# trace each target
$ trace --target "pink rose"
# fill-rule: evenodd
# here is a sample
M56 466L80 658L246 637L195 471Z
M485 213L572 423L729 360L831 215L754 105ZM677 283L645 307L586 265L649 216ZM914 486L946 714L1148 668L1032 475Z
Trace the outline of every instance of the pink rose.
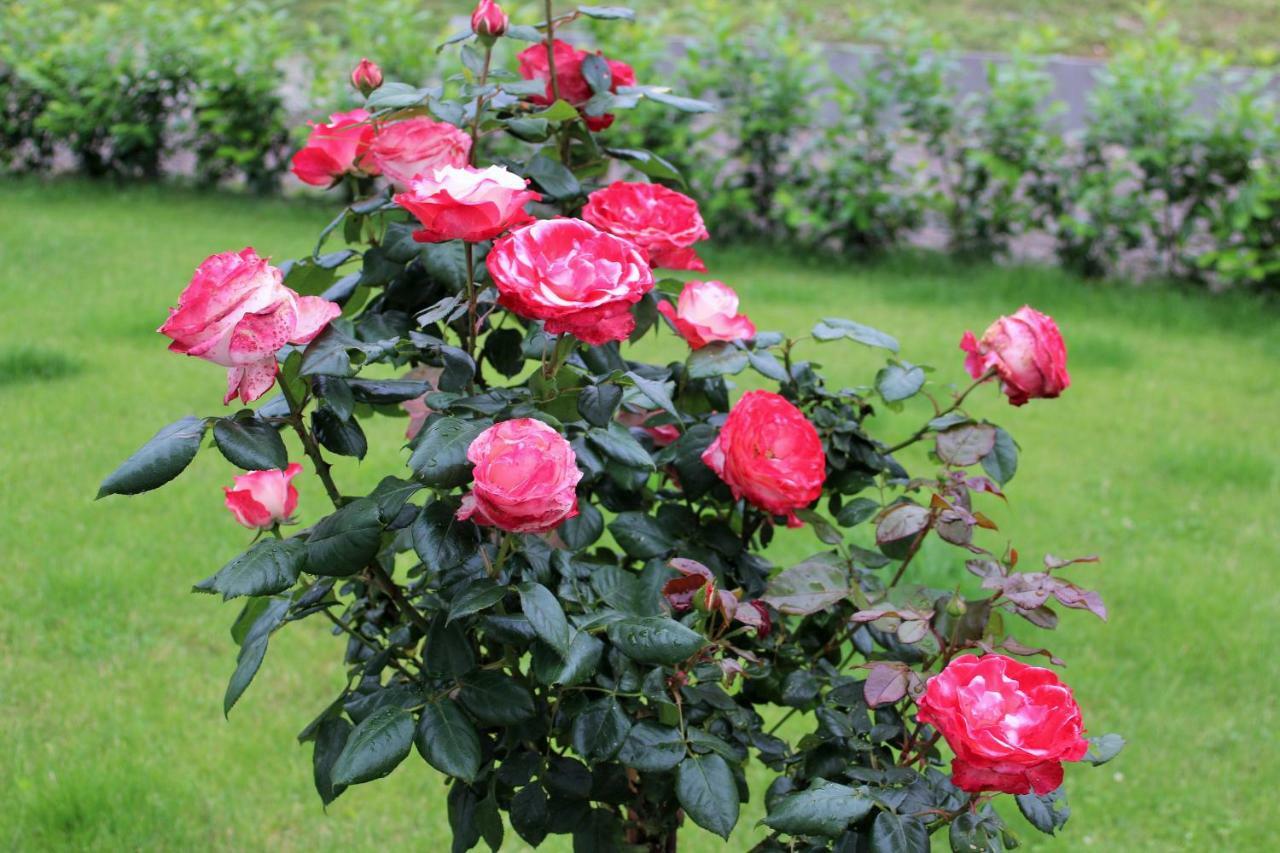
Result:
M309 344L342 309L337 304L315 296L301 296L283 284L283 273L258 256L251 247L238 252L214 254L201 263L159 332L172 339L171 351L201 358L228 368L228 388L224 403L238 396L245 404L261 397L274 383L278 367L275 353L286 344Z
M590 194L581 217L602 230L633 242L645 252L653 266L674 269L705 271L706 267L691 247L694 243L709 237L696 202L687 196L658 184L619 181Z
M576 457L569 443L553 428L536 419L520 418L498 423L482 432L469 446L466 457L474 464L472 491L464 497L456 518L496 527L514 533L546 533L578 513L575 488L582 475L576 465Z
M366 58L362 58L352 73L350 78L352 85L366 97L381 86L383 81L382 71L378 65Z
M499 5L491 0L480 0L473 12L470 19L472 31L477 35L482 37L493 38L499 37L506 32L509 21L508 17Z
M968 354L965 363L966 370L976 379L992 368L1002 381L1002 389L1012 405L1019 406L1034 398L1055 398L1070 385L1070 378L1066 366L1066 347L1057 325L1052 318L1025 305L1011 316L1001 316L986 331L980 341L970 331L966 331L959 347Z
M665 300L659 302L658 309L687 341L692 349L698 349L713 341L731 341L749 338L755 335L756 328L749 318L737 312L739 299L735 291L718 281L704 281L690 280L684 286L675 307Z
M329 186L348 173L359 172L370 173L370 167L363 161L374 135L374 127L368 122L369 114L363 109L356 109L348 112L332 114L325 124L308 123L313 128L304 147L292 156L291 169L295 176L307 184L318 186Z
M471 139L464 131L448 123L437 122L425 117L414 117L380 127L370 146L370 158L385 177L399 189L407 188L414 176L427 174L436 168L445 166L460 167L468 165L471 148Z
M407 192L395 195L394 201L417 218L424 227L412 235L419 242L435 243L458 239L470 242L489 240L512 228L533 221L523 208L527 202L541 200L541 195L527 189L528 181L499 166L484 168L442 166L412 179Z
M951 661L943 671L929 680L919 704L919 720L939 730L955 754L952 766L954 785L968 792L997 791L1013 794L1046 794L1060 787L1063 779L1062 761L1080 761L1089 747L1083 735L1081 712L1069 687L1051 670L1030 666L996 653L979 657L966 654Z
M539 220L496 241L485 262L500 295L498 302L522 317L544 321L548 334L568 333L593 346L629 337L636 324L629 308L654 286L650 267L635 246L577 219Z
M802 525L793 512L809 505L820 496L825 477L825 454L816 429L795 406L778 394L758 390L747 392L731 410L718 436L700 457L730 488L735 498L742 498L774 515L786 515L789 528Z
M254 471L234 477L234 488L224 488L226 507L240 524L246 527L265 530L287 521L294 512L298 502L298 491L290 482L303 468L297 463L291 463L283 470L276 469Z
M595 94L582 71L583 62L590 54L556 38L550 55L555 61L555 74L559 97L580 109ZM541 79L547 81L545 94L532 96L530 100L536 104L549 105L554 101L548 52L545 42L528 47L518 55L520 75L529 80ZM624 62L606 59L611 75L609 91L616 92L619 86L630 86L635 84L634 70ZM583 116L591 131L599 132L610 126L615 118L611 113L599 116Z
M661 410L635 411L624 408L617 415L617 421L628 428L636 427L642 429L653 441L657 447L666 447L681 437L680 428L675 424L661 424L651 425L647 422L653 417L662 415Z

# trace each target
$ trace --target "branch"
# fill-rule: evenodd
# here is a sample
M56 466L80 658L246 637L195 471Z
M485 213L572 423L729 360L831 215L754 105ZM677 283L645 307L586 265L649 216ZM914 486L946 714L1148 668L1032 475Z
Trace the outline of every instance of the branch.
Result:
M993 367L984 373L962 392L958 396L950 407L936 414L930 421L942 417L959 409L966 397L978 387L990 379L996 377L996 372ZM890 455L916 442L931 431L927 423L906 439L884 450L884 455Z

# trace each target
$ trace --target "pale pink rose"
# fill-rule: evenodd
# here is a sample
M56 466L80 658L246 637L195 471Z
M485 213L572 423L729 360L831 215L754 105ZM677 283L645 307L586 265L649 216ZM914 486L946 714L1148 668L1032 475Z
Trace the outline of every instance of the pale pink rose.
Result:
M238 396L245 404L261 397L274 383L278 369L276 352L287 344L309 344L341 310L339 305L316 296L301 296L283 284L283 274L250 248L237 252L214 254L201 263L159 332L172 339L170 351L198 357L229 368L225 404Z
M675 306L666 301L659 301L658 309L687 341L692 349L698 349L714 341L730 341L751 338L757 330L748 316L738 313L739 300L735 291L718 281L692 281L685 284Z
M303 182L317 186L329 186L347 174L357 172L369 173L372 167L365 160L375 130L368 121L369 115L364 109L356 109L348 112L331 114L327 123L310 123L312 131L304 147L292 156L291 171Z
M968 354L965 363L966 370L976 379L993 368L1002 382L1002 389L1012 405L1019 406L1034 398L1055 398L1070 385L1070 377L1066 367L1067 352L1062 336L1053 318L1025 305L1011 316L1001 316L988 328L980 340L967 330L959 347Z
M234 477L234 488L224 488L226 507L240 524L248 528L268 529L288 520L294 514L298 501L298 491L290 482L303 468L297 463L291 463L283 470L276 469L255 471Z
M477 523L516 533L546 533L578 513L575 487L581 478L572 447L555 429L536 419L521 418L501 422L485 430L468 446L467 459L474 464L472 491L464 497L457 516L461 520L473 519Z
M464 131L448 123L437 122L425 117L415 117L385 125L379 129L370 146L370 158L386 178L399 189L406 189L415 176L428 174L435 168L446 166L459 167L468 165L472 141Z
M512 228L532 222L532 217L523 210L527 202L540 200L541 195L527 189L528 181L499 166L484 168L442 166L411 179L407 192L394 195L394 201L417 218L423 227L412 235L417 242L437 243L458 239L468 242L489 240Z

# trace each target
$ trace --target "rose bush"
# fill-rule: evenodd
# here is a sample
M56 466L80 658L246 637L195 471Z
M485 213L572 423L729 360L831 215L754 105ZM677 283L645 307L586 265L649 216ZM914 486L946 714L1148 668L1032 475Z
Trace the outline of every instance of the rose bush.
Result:
M974 383L958 388L908 361L891 335L849 319L824 317L806 333L757 330L728 284L655 277L665 252L685 252L706 234L695 206L675 189L638 184L644 174L679 186L679 173L656 152L611 147L595 131L642 100L699 112L710 107L649 82L633 86L614 63L569 49L555 34L582 16L629 18L617 7L581 7L526 26L484 2L460 48L463 69L443 91L356 75L366 117L349 126L372 160L310 254L273 266L250 249L213 255L202 264L162 328L173 349L229 368L229 400L256 401L278 383L279 393L252 409L183 418L162 429L103 482L99 495L145 493L177 477L199 452L206 436L240 473L224 498L236 521L260 535L195 589L242 604L231 634L240 649L223 703L229 713L264 665L272 635L298 622L319 622L340 637L344 685L301 732L323 803L397 770L412 750L449 780L447 805L455 850L501 846L508 827L534 847L551 834L573 834L575 849L674 850L678 831L692 824L729 839L748 794L764 802L764 829L743 828L733 843L762 850L930 850L930 834L945 829L955 850L1001 850L1018 840L991 800L1006 791L1035 828L1053 834L1066 821L1063 762L1104 762L1120 749L1118 736L1083 739L1088 716L1056 674L1008 658L1058 658L1015 637L1016 625L1054 628L1058 606L1108 615L1098 595L1061 576L1081 561L1049 557L1030 571L983 508L1005 498L1020 452L1009 433L966 409L970 394L997 379L1016 405L1066 389L1065 347L1051 318L1025 308L964 343ZM334 456L365 458L370 441L407 435L405 463L364 493L331 467ZM861 384L837 389L823 379L815 348L843 343L883 355L883 366ZM963 563L969 574L930 586L912 568L927 541L934 567ZM774 537L816 542L811 558L779 567L768 557ZM903 437L879 415L911 405L924 413L923 425ZM344 132L343 151L318 172L328 182L363 162ZM663 339L668 361L642 362L628 345L651 333ZM300 451L320 488L294 490ZM766 790L749 790L748 761L773 774ZM366 431L378 416L408 416L408 426ZM504 66L518 50L525 78Z

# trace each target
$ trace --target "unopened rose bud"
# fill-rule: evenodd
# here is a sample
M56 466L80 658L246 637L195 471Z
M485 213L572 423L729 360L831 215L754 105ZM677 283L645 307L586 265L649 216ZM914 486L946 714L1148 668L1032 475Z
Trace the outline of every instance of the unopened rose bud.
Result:
M967 605L963 598L957 595L952 595L948 600L946 607L946 612L951 616L956 617L963 616L967 611Z
M474 33L483 39L492 39L502 36L507 30L509 21L508 17L497 3L492 0L480 0L471 17L471 27Z
M362 58L351 74L351 84L366 97L382 85L383 79L382 71L378 65L366 58Z

